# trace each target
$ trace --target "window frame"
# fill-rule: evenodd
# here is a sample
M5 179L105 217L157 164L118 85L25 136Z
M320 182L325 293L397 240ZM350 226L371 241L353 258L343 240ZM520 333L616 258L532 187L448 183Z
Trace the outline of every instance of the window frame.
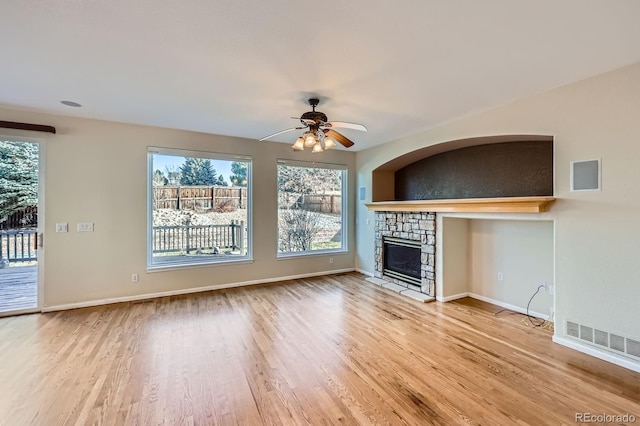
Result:
M279 199L279 188L276 186L276 205L277 211L276 218L277 222L276 231L276 256L278 260L323 255L341 254L349 252L348 237L348 168L346 164L325 163L313 161L308 161L284 159L277 159L276 176L276 183L279 178L280 166L304 167L309 168L320 168L338 170L342 171L341 188L341 240L342 246L338 248L300 251L294 252L280 252L279 246L280 238L280 231L279 212L280 208Z
M150 272L163 270L243 263L253 263L253 217L252 170L253 160L251 156L185 149L148 146L147 151L147 239L146 243L147 259L147 271ZM188 261L179 260L160 262L154 262L153 249L153 158L154 154L182 157L205 158L203 159L245 162L247 166L247 209L247 219L246 223L247 231L247 239L246 254L222 258L217 258L213 256L205 256L192 258Z

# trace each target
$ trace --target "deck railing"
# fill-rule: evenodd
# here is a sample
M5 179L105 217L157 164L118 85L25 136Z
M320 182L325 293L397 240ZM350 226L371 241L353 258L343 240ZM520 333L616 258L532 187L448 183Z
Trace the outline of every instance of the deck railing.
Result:
M33 261L37 260L36 240L37 236L37 230L9 230L7 231L0 231L0 262L16 262Z
M173 226L154 226L152 230L153 253L162 253L183 252L187 254L196 253L215 253L215 249L228 249L244 251L244 221L237 222L233 221L227 225L195 225Z
M153 253L162 253L183 252L187 254L198 253L215 253L215 249L229 249L242 252L245 246L245 221L233 221L227 225L200 225L178 226L159 226L153 227ZM38 235L36 230L11 230L7 231L0 231L0 262L21 262L37 260L36 240Z

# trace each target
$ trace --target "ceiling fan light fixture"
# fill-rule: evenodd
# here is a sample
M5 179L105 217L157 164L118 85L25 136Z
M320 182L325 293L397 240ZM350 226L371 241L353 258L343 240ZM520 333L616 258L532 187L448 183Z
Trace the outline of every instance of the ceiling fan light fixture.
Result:
M312 152L316 153L335 148L339 144L347 148L354 145L352 140L332 128L344 128L361 131L368 131L364 125L350 122L333 121L329 121L325 113L315 110L320 100L317 98L310 98L308 104L312 107L312 111L308 111L302 114L299 118L295 117L290 118L299 120L301 125L276 132L258 140L263 141L287 132L295 130L304 130L301 136L297 138L293 145L291 146L294 151L303 151L307 148L311 148Z
M331 149L335 147L336 145L335 140L334 142L331 138L325 137L324 142L325 146L325 150Z
M304 146L307 147L312 147L317 141L316 137L315 136L312 132L306 132L303 134L304 142Z
M292 145L292 149L295 151L303 151L304 149L304 141L302 137L298 137L294 144Z

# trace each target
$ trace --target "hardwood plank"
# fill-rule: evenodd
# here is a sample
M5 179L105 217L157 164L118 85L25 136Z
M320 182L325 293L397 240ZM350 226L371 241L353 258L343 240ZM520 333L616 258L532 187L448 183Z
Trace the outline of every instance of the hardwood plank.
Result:
M365 281L361 274L353 273L255 286L53 313L1 318L0 328L0 424L409 424L440 425L463 424L519 424L542 425L573 424L575 412L640 415L640 375L552 343L550 331L525 325L521 316L509 313L494 315L498 307L472 299L426 304L414 302Z

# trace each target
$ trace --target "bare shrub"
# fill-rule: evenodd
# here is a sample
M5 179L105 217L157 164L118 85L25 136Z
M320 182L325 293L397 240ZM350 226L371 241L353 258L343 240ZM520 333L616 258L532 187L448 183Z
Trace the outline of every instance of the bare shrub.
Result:
M237 210L234 200L228 199L229 200L224 200L217 202L215 206L212 210L214 212L219 213L223 213L232 212Z
M295 209L291 210L280 210L279 220L280 224L279 241L280 251L285 252L293 252L309 250L311 249L313 241L317 235L320 229L320 218L316 213L300 209Z

